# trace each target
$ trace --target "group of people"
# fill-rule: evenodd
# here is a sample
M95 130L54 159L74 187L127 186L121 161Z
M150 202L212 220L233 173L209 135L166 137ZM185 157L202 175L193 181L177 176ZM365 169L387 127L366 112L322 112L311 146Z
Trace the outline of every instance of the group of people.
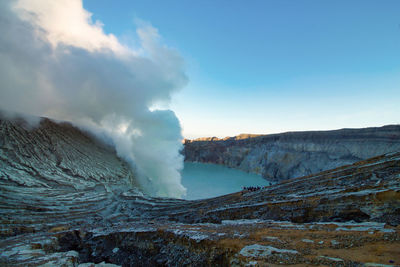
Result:
M258 190L266 188L266 186L260 187L262 186L252 186L248 187L244 187L243 186L242 191L252 191L250 192L258 191Z

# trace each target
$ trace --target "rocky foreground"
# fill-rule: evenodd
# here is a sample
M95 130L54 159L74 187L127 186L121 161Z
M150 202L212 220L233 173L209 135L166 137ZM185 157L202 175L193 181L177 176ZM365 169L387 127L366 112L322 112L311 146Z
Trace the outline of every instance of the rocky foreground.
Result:
M194 140L185 140L184 154L186 161L212 163L219 164L249 172L258 174L271 181L278 181L312 174L350 164L376 156L392 152L400 151L400 125L389 125L384 127L356 129L345 129L330 131L319 131L291 132L267 135L251 135L247 134L221 139L215 138L202 138Z
M394 152L317 174L285 181L257 191L244 191L211 199L192 201L148 197L134 187L134 175L123 161L117 157L114 150L68 124L58 124L44 119L39 127L31 129L23 123L0 119L0 224L1 228L0 251L0 266L116 266L272 266L283 265L308 266L400 266L400 152Z

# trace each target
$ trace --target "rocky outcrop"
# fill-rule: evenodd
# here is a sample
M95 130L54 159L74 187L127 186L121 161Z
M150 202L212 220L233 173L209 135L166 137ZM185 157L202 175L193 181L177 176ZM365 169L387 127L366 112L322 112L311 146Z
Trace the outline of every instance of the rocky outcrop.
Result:
M386 153L400 150L400 125L391 125L377 128L347 129L329 131L292 132L268 135L240 135L236 137L220 139L215 137L192 140L185 140L183 153L186 161L211 163L220 164L245 171L259 174L270 181L278 181L307 175L349 164Z
M55 123L48 119L44 119L35 127L30 126L22 120L12 121L0 118L0 176L8 182L17 185L33 188L67 188L72 191L93 189L98 186L107 187L114 185L130 184L134 182L134 175L127 163L117 156L115 150L93 136L80 130L68 123Z
M115 155L115 151L68 124L58 124L45 120L36 129L26 129L23 124L2 120L0 126L0 161L1 165L0 180L0 266L109 266L185 266L268 266L272 264L304 266L316 265L343 266L373 266L377 264L399 265L398 255L400 251L400 152L388 154L313 175L289 180L255 191L243 191L211 199L192 201L163 198L153 198L143 194L129 182L134 176L123 161Z

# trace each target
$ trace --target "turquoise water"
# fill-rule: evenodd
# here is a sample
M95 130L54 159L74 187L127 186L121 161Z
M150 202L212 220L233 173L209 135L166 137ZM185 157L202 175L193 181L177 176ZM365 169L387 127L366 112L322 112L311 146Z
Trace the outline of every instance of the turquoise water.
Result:
M182 172L182 183L187 189L187 196L184 198L190 200L208 198L228 194L242 190L242 186L264 186L269 185L269 182L258 175L249 173L215 164L185 162L184 169Z

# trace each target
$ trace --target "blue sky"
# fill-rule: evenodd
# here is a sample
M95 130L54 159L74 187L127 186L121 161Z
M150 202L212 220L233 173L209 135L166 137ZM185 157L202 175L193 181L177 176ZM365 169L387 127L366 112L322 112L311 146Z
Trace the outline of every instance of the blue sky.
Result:
M315 0L235 1L130 1L84 0L84 7L93 14L93 19L103 22L105 32L115 34L121 40L134 45L136 22L142 20L150 23L159 30L163 43L178 50L185 60L189 84L175 95L169 107L175 111L181 122L184 136L190 138L205 136L230 136L242 133L272 133L297 130L335 129L339 128L377 126L400 123L400 0L325 1Z

